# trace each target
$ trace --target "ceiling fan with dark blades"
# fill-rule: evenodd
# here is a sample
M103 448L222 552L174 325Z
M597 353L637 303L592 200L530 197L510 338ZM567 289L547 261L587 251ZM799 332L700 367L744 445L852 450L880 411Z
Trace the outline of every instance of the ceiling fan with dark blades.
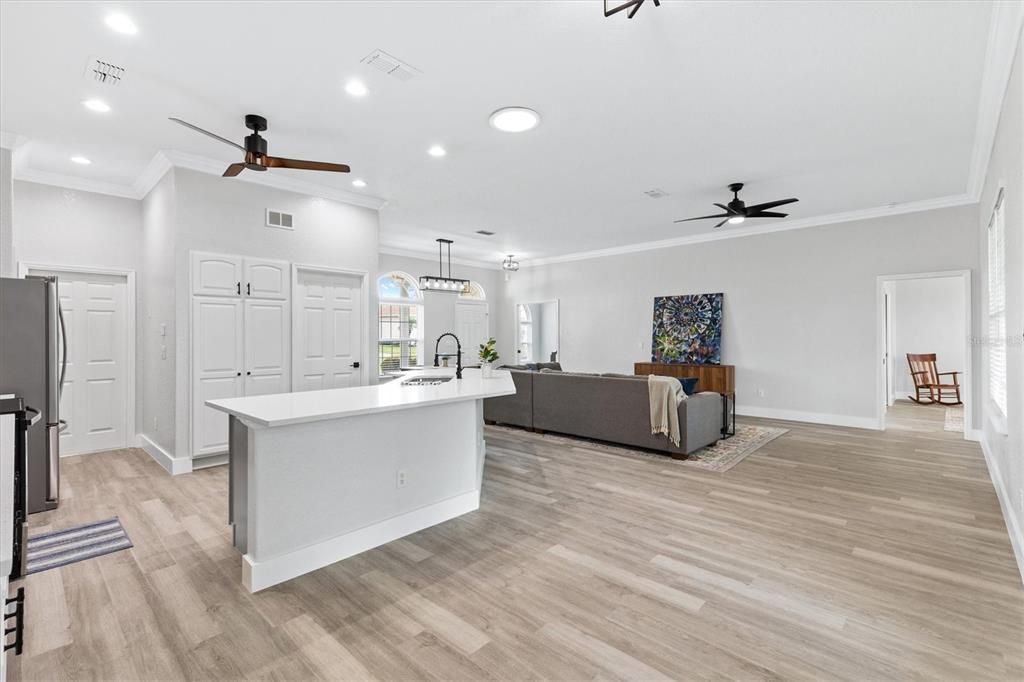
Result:
M682 219L673 221L677 223L698 220L724 218L713 227L718 228L728 222L735 225L741 223L748 218L784 218L789 214L767 210L780 206L800 201L796 198L782 199L749 206L739 199L738 192L744 187L743 183L733 183L729 185L729 189L734 195L733 199L726 205L714 203L716 207L722 209L724 213Z
M265 171L271 168L285 168L346 173L351 171L348 165L325 162L291 159L269 156L267 152L267 142L259 133L267 129L267 119L258 115L250 114L245 116L245 126L254 132L244 138L244 146L180 119L171 116L169 120L236 148L244 153L244 162L230 164L223 174L224 178L238 176L243 170Z

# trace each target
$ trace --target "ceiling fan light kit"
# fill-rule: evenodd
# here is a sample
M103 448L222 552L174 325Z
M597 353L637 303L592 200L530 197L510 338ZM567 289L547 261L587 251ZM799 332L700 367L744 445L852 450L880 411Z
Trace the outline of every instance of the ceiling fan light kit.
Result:
M275 157L267 155L267 142L259 133L267 130L267 119L259 115L249 113L245 118L245 126L254 132L244 138L244 146L178 118L170 117L170 120L218 141L236 148L244 153L244 162L229 165L222 177L235 177L244 170L265 171L271 168L285 168L345 173L350 172L349 165Z
M438 276L428 275L420 275L419 284L424 291L435 291L451 293L468 293L470 288L470 280L451 277L451 245L454 241L447 239L439 238L435 240L439 246L439 272ZM443 255L442 251L447 245L448 267L448 276L444 275Z
M748 206L737 195L743 188L745 184L737 182L729 185L728 189L734 194L733 199L727 204L715 203L714 205L725 212L723 213L682 219L674 221L675 223L717 218L723 219L713 227L716 229L727 223L732 224L740 224L749 218L786 218L788 214L767 210L799 201L797 198L789 198Z

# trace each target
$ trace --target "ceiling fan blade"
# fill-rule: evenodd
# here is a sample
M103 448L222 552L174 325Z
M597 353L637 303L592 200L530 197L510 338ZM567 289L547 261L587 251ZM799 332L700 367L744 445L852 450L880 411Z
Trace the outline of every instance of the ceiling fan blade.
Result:
M221 177L234 177L240 174L245 168L245 164L241 163L236 163L229 165Z
M717 218L726 218L731 217L731 214L728 213L724 214L720 214L703 216L684 219L676 220L674 221L675 223L706 219Z
M734 215L735 211L727 206L719 203L714 203L713 205L720 208L730 215Z
M726 218L714 226L714 229L716 229L728 222L729 218Z
M760 212L749 214L745 217L750 218L783 218L789 215L785 213L766 211L758 211Z
M784 199L768 202L747 207L747 214L748 216L754 213L759 212L765 209L770 209L779 206L792 203L799 201L797 198L787 198L789 199Z
M170 120L188 128L224 143L232 146L244 152L246 151L243 146L216 134L205 130L178 118L173 117L169 117Z
M263 156L264 166L273 167L308 170L338 172L345 173L350 172L349 165L324 162L290 159L277 157Z

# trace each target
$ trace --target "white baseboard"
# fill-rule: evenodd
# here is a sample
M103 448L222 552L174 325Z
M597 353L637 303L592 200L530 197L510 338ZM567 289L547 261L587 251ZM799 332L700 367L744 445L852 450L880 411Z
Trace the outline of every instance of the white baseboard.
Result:
M737 415L782 420L856 428L880 431L877 419L873 417L857 417L824 413L809 412L743 405L737 405L736 410Z
M983 436L979 439L985 459L1000 505L1023 584L1024 582L1024 535L1013 506L1013 502L1004 484L1002 473L999 468L992 454L991 448L986 438Z
M143 434L138 434L138 440L141 448L145 451L170 474L178 475L192 472L192 462L190 458L177 458L165 450Z
M252 592L256 592L366 551L426 528L449 520L478 509L480 504L480 490L475 490L448 499L288 553L259 561L254 561L249 553L243 556L243 584Z
M983 438L983 433L984 433L982 429L972 429L964 433L965 440L982 443Z
M192 458L192 470L203 469L212 467L225 465L229 463L229 457L228 453L220 453L218 454Z

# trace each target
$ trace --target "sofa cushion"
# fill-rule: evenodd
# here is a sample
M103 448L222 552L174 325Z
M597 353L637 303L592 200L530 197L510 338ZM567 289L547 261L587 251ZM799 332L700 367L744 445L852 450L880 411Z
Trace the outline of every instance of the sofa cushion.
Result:
M562 371L562 368L559 362L542 362L538 363L527 363L526 367L531 370L540 371L546 369L558 371Z

